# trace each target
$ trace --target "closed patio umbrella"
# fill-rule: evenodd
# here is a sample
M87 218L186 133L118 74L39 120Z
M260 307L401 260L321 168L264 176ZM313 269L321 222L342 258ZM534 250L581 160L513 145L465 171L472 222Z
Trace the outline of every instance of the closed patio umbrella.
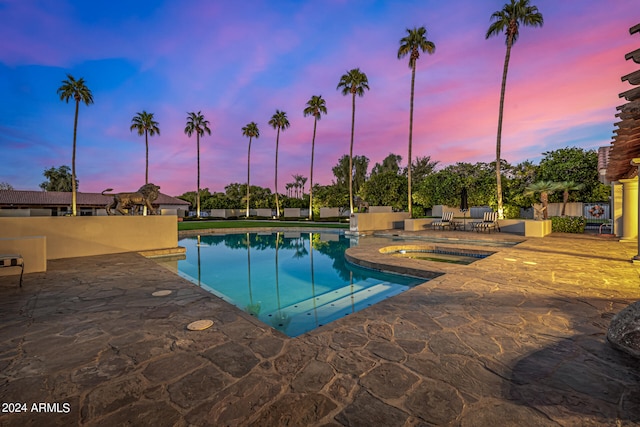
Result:
M463 187L461 191L461 197L460 210L463 214L464 228L462 228L466 230L466 213L469 209L468 204L468 196L466 187Z

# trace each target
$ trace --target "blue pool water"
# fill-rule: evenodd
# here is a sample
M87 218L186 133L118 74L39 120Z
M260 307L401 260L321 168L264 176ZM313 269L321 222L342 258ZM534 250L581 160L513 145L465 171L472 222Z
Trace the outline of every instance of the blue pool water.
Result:
M344 253L351 243L349 239L339 233L314 233L280 232L276 233L252 233L200 236L181 239L179 244L186 248L186 259L178 261L178 273L189 280L259 319L266 324L294 337L395 295L426 280L383 273L361 268L346 262Z

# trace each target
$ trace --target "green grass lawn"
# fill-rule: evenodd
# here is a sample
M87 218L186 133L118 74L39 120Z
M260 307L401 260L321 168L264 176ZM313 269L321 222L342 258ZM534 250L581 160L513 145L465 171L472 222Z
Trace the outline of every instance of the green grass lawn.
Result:
M243 228L248 228L271 227L277 228L304 227L322 228L347 229L349 224L324 223L320 222L288 221L270 221L266 220L260 221L232 220L216 220L212 221L187 221L178 223L178 231L205 229Z

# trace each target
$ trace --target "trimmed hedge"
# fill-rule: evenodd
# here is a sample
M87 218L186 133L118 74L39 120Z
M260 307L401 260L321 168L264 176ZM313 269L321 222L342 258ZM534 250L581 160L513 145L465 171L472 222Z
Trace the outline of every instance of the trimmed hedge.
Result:
M586 222L586 218L582 216L576 216L574 217L568 216L564 217L551 217L552 225L552 232L577 233L584 233Z

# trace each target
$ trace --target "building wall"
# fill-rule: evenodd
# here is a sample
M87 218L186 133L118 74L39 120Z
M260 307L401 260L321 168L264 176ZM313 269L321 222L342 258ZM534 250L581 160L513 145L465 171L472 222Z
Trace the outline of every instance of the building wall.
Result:
M157 249L174 248L178 246L177 220L175 216L111 216L107 217L93 216L80 217L14 217L0 218L0 238L17 238L29 236L46 236L46 259L55 259Z

